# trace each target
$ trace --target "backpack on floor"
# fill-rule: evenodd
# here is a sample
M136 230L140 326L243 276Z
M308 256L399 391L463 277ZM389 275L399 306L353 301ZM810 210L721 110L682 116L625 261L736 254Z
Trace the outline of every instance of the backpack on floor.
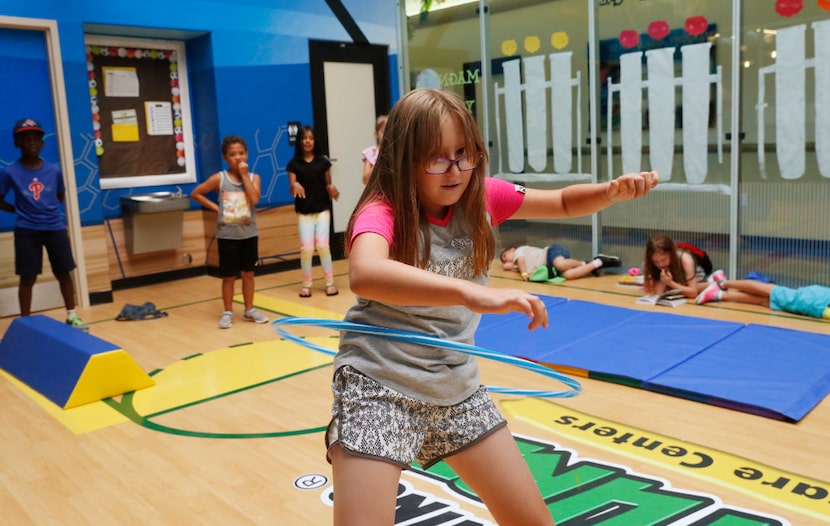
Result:
M126 304L116 318L117 321L123 321L146 320L169 316L168 313L157 310L155 305L149 301L140 306Z
M707 276L713 272L713 264L710 258L706 252L693 244L684 242L680 242L675 245L681 249L685 250L692 254L693 257L696 264L702 268Z

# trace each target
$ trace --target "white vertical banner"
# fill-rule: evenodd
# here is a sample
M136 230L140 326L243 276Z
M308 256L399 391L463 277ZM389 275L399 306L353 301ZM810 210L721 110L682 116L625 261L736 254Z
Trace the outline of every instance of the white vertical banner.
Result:
M504 83L504 90L505 126L508 149L508 170L513 173L520 173L524 171L524 141L521 80L520 67L520 60L516 59L503 63Z
M799 178L804 174L806 166L806 108L805 41L806 25L795 26L779 29L776 38L775 94L776 120L776 152L781 178L790 180ZM816 92L825 91L829 88L824 85Z
M620 137L622 153L622 173L641 172L642 141L642 91L643 87L642 76L642 52L635 52L621 55L620 60Z
M555 173L568 173L572 171L573 155L573 106L573 90L571 85L572 69L572 52L563 52L550 55L551 83L551 103L552 137L554 168Z
M708 130L710 98L710 42L681 46L682 60L682 92L683 154L686 182L693 184L700 184L704 182L708 171Z
M547 165L547 107L545 69L544 55L524 58L525 99L526 109L527 143L528 166L538 173L544 171Z
M662 181L670 181L673 164L675 140L675 122L674 47L646 51L648 76L649 140L649 157L650 169L658 172Z
M826 178L830 178L830 19L812 23L814 33L815 93L815 145L818 168L820 175Z

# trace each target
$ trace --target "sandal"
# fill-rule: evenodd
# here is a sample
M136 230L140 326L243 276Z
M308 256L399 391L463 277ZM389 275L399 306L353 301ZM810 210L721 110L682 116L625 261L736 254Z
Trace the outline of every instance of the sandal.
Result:
M338 290L334 284L330 285L328 285L325 290L326 296L335 296L339 294Z
M312 293L311 294L311 289L308 287L303 286L300 290L299 293L299 297L304 298L306 298L311 297Z

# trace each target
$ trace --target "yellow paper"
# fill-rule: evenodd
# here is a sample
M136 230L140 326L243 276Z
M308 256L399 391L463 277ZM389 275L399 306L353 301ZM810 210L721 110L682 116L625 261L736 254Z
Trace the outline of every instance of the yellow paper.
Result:
M139 129L137 124L112 124L112 138L113 142L137 142L139 139Z
M116 110L112 111L112 132L113 142L137 142L139 138L138 117L135 109L130 108L128 109Z

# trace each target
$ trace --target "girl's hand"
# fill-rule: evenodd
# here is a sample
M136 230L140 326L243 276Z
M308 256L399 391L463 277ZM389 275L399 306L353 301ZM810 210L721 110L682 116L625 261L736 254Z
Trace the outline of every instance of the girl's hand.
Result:
M243 180L249 178L249 167L248 163L244 161L240 161L237 167L239 175Z
M623 175L611 181L607 192L607 196L610 201L615 202L625 201L642 197L648 194L650 190L657 186L659 182L659 175L655 170L649 172L631 173Z
M296 182L291 185L291 193L294 198L305 198L306 196L304 187L300 183Z
M330 198L336 200L339 198L340 194L339 190L337 188L334 184L331 184L327 185L327 191Z
M667 286L669 288L673 281L673 278L671 272L667 269L662 269L660 275L660 282Z
M511 312L522 312L532 320L527 327L531 331L539 327L548 328L548 313L545 305L539 297L518 289L508 289L492 288L484 286L469 286L464 288L464 305L475 312L482 313L504 314Z

